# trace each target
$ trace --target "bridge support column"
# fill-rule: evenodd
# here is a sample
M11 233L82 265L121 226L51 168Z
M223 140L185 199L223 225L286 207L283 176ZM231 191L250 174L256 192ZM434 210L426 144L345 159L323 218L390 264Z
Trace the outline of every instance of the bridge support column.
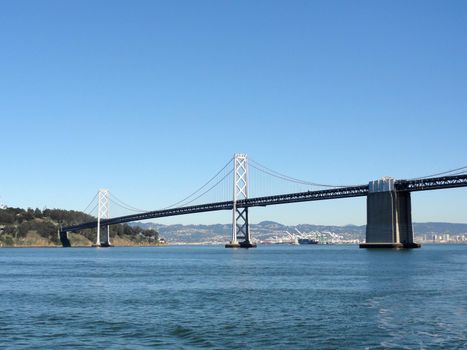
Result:
M360 248L417 248L421 246L413 242L413 228L411 216L411 201L410 192L396 192L393 178L384 177L382 179L370 182L369 187L369 192L367 198L367 215L366 238L366 243L360 244Z
M110 240L109 227L107 224L107 230L105 239L102 242L101 237L101 219L110 219L110 208L109 191L106 189L100 189L98 195L98 207L97 228L96 243L92 246L97 247L111 247Z
M71 247L71 244L68 237L68 232L66 231L60 230L59 232L59 236L60 242L61 242L63 247Z
M230 242L224 246L227 248L252 248L256 247L256 244L252 243L249 227L248 212L248 207L237 207L237 201L248 199L248 163L247 156L243 154L235 154L234 159L234 176L233 199L233 209L232 232L232 238Z
M106 232L104 236L104 240L101 239L100 246L103 247L111 247L110 238L110 229L109 225L106 225Z

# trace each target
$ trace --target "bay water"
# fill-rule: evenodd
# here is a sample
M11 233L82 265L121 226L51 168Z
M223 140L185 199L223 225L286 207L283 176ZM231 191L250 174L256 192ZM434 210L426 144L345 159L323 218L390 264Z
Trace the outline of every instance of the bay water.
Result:
M276 245L247 249L226 249L220 246L180 246L133 248L40 248L0 249L0 349L236 349L467 349L467 245L427 245L415 250L365 250L356 246L326 245L294 246Z

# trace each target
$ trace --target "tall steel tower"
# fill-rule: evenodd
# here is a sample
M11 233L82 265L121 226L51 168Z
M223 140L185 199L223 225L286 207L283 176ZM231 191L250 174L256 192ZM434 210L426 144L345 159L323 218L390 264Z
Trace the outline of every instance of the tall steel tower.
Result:
M110 232L109 225L106 225L106 235L105 240L101 241L100 235L101 223L101 219L110 219L110 208L109 191L106 189L100 189L98 195L98 206L97 229L97 234L95 246L110 247Z
M232 238L230 243L225 245L226 248L251 248L257 246L251 242L251 237L249 228L248 213L248 207L238 207L236 202L248 199L248 159L246 154L235 154L234 159L233 200Z

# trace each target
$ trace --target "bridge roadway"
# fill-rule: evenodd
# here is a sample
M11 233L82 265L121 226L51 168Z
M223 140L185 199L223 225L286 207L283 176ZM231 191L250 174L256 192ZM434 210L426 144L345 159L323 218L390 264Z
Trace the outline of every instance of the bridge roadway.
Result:
M317 191L312 191L284 194L270 196L250 198L237 201L237 207L259 207L271 205L332 199L367 196L369 191L369 185L343 187ZM101 219L101 226L104 226L156 218L190 214L204 212L227 210L233 210L233 201L220 202L152 211L107 219ZM463 187L467 187L467 174L461 175L409 180L396 180L395 185L397 191L404 191L408 192ZM89 222L60 228L62 232L72 232L88 228L95 228L97 225L97 220Z

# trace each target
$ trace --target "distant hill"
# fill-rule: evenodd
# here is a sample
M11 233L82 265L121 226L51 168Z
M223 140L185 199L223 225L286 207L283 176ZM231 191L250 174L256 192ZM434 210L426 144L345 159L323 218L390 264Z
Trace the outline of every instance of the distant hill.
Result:
M189 243L212 242L222 243L229 240L231 233L231 224L195 225L166 225L154 223L133 223L129 225L137 225L144 228L152 228L156 230L169 242L184 242ZM346 239L355 239L364 240L366 225L348 225L342 226L324 225L302 224L293 226L289 226L273 221L263 221L257 224L250 224L250 229L255 239L260 240L266 240L276 237L285 237L288 230L291 233L297 233L296 229L303 233L314 232L321 232L319 233L331 232L340 235ZM455 234L460 234L467 233L467 224L448 223L440 222L431 222L427 223L414 223L414 227L415 235L444 234L444 233Z
M426 223L414 223L414 229L416 234L441 234L445 233L454 234L460 234L467 233L467 224L459 223L432 222Z

